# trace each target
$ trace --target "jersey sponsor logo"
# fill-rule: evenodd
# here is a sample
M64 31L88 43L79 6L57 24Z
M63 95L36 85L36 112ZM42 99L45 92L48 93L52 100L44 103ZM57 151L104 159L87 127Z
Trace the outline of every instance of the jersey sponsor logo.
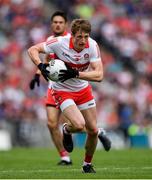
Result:
M74 57L72 57L68 54L64 52L61 54L65 57L70 59L74 61L79 61L81 57L80 55L74 55Z
M71 59L70 55L69 55L64 52L61 54L65 57L67 57Z

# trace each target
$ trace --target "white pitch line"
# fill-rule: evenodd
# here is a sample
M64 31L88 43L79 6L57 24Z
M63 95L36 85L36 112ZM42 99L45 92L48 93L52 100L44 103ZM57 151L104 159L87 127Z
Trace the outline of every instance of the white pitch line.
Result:
M28 173L42 172L46 173L47 172L52 172L57 171L55 172L59 171L56 169L52 170L53 169L49 170L51 169L40 169L30 170L26 169L28 170L0 170L0 173L15 173L13 172L20 173L25 173L30 172ZM152 169L152 167L140 167L142 168L138 167L120 167L122 168L118 167L107 167L109 168L103 167L105 168L94 168L98 171L113 170L121 170L125 171L126 170L131 170L129 169L133 170L137 170L135 169L140 170L147 170L145 169L149 170ZM79 171L77 172L81 171L81 167L80 169L72 168L67 168L69 169L64 169L64 171L69 171L67 172L72 171L72 172L75 171ZM61 170L61 169L59 170L60 172Z

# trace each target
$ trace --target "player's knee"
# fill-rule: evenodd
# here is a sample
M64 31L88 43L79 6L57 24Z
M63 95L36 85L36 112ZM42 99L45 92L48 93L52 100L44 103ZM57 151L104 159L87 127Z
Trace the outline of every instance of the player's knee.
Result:
M78 132L82 132L83 131L85 127L85 123L81 122L83 123L76 124L75 127Z
M59 123L55 122L48 121L47 125L49 129L52 129L50 130L58 128L58 124Z
M95 129L88 129L87 132L89 136L97 136L98 134L98 129L97 128Z

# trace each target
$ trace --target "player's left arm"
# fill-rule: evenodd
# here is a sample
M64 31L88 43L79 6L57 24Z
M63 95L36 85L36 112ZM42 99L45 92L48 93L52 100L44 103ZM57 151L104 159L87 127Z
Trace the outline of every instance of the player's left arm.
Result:
M97 45L96 41L92 40L90 43L90 47L89 51L91 52L90 55L90 62L89 71L79 72L79 74L78 78L90 81L95 81L99 82L103 80L103 65L102 63L100 50L98 44Z
M81 79L89 81L95 81L99 82L103 80L103 65L101 60L97 60L99 61L91 62L90 65L89 71L81 72L79 72L79 74L78 78Z

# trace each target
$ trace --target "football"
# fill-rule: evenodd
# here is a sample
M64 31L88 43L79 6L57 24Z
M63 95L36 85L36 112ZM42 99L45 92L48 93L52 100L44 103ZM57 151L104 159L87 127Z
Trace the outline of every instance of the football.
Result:
M58 82L59 81L58 77L60 69L61 70L66 70L67 68L65 64L62 60L57 59L53 59L55 60L51 60L49 63L49 67L48 65L47 69L49 72L49 79L53 81Z

